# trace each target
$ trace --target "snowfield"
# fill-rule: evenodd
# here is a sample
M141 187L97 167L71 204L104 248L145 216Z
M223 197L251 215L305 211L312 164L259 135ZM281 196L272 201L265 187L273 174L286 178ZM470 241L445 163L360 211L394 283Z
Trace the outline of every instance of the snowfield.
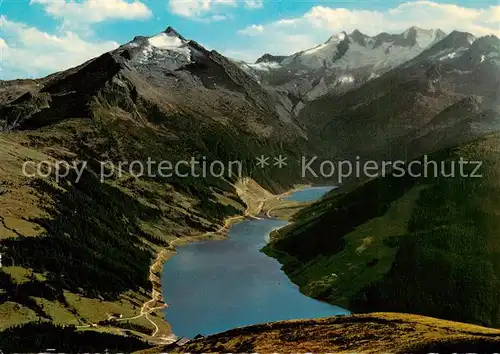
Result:
M170 35L165 33L161 33L157 35L148 39L150 45L158 49L163 50L168 50L176 52L185 56L187 60L191 60L191 52L188 45L188 42L183 40L176 36Z

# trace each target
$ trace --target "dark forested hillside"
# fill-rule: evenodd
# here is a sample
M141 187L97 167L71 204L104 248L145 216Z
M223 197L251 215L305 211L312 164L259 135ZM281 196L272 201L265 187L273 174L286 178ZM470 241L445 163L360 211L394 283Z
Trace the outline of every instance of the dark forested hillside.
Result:
M447 319L499 327L500 276L498 220L499 206L498 202L500 161L499 135L493 135L467 144L437 152L429 156L429 160L445 163L437 176L419 177L379 177L351 190L336 191L319 203L301 211L293 225L277 233L267 252L278 258L293 281L300 285L302 292L336 304L342 304L355 311L389 311L422 314ZM462 177L457 163L454 177L449 177L453 167L460 159L483 162L476 178ZM464 165L464 175L471 175L477 164Z

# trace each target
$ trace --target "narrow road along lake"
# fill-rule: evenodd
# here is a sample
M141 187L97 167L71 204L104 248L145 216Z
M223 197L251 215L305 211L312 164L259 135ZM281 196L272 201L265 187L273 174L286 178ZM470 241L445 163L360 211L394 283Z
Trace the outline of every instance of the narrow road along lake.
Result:
M286 225L285 221L265 219L245 221L232 226L227 239L219 241L208 241L178 247L177 254L164 265L162 281L164 297L169 306L165 311L166 319L171 325L174 333L178 336L193 337L198 334L208 335L237 327L266 322L290 319L322 317L345 314L350 314L347 310L318 301L301 294L298 289L281 270L281 266L276 260L265 255L259 251L267 242L269 233L274 229ZM287 199L304 201L318 199L333 187L317 187L293 193Z

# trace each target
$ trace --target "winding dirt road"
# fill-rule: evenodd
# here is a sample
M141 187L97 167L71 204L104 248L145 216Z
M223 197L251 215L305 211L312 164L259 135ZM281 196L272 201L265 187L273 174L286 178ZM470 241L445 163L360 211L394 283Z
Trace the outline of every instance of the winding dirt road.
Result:
M290 191L284 193L280 195L274 195L262 189L263 191L267 192L268 197L255 200L251 194L247 191L247 187L251 180L245 179L240 182L241 186L238 186L229 182L235 189L242 200L250 201L257 204L256 207L248 202L243 215L232 216L224 220L224 224L217 230L184 239L177 239L170 243L171 246L177 246L181 243L184 243L190 239L200 239L215 235L223 234L228 231L232 224L237 221L249 218L261 220L257 215L264 209L265 203L273 199L280 199L284 196L290 193ZM173 251L166 249L162 249L157 255L154 261L149 268L149 280L152 284L152 288L151 297L148 301L144 302L138 315L131 317L114 319L116 322L129 321L143 317L149 321L155 329L150 337L156 337L161 328L151 319L150 314L156 311L168 308L168 306L164 301L161 293L161 289L157 284L161 284L161 280L156 274L158 273L166 259L166 253ZM79 328L98 327L97 323L88 325L76 326ZM159 303L162 304L159 306L152 306ZM168 338L161 338L166 342ZM266 215L270 217L269 210ZM252 213L252 208L255 208L254 213ZM168 340L171 341L170 337Z

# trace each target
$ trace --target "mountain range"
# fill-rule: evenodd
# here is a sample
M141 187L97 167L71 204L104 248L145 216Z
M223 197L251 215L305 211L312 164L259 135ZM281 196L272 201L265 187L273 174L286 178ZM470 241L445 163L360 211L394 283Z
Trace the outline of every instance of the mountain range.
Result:
M287 56L273 56L266 53L253 64L241 64L244 68L263 84L270 86L293 97L295 115L301 110L305 102L315 99L329 92L341 93L353 88L358 87L403 63L413 58L445 37L445 33L440 30L424 30L414 26L399 34L381 33L372 37L364 34L357 30L349 34L345 32L332 36L322 45Z

